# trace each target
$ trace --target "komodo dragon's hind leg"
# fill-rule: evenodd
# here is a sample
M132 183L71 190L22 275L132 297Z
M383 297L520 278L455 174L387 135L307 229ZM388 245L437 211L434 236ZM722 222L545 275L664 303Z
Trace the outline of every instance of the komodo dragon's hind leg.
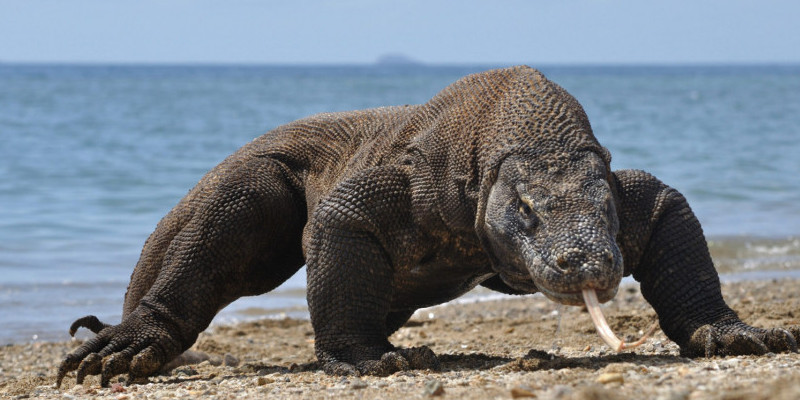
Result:
M283 165L266 158L233 156L212 171L164 218L146 244L132 277L126 299L121 324L110 326L91 316L78 319L71 328L86 327L99 333L67 356L58 368L57 386L67 373L77 369L77 379L80 384L86 375L101 374L101 385L106 386L114 375L128 373L131 378L148 376L192 345L201 331L206 328L218 311L238 297L263 293L276 287L302 267L301 236L306 214L304 201L294 189Z
M642 294L658 314L661 327L667 336L679 345L683 356L699 356L761 354L771 351L797 351L795 337L800 332L799 328L779 329L761 329L747 325L727 306L722 297L719 278L711 259L701 227L683 196L651 175L641 171L624 170L615 172L620 224L618 240L625 264L625 275L632 273L635 279L641 283Z

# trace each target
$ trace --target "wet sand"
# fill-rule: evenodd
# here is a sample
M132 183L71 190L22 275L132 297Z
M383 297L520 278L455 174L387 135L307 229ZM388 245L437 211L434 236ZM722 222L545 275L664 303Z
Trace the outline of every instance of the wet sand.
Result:
M0 348L0 397L65 399L78 398L148 399L175 398L368 398L401 399L437 397L459 399L512 398L607 399L640 398L663 399L800 399L800 353L699 359L681 358L677 346L658 331L646 344L632 351L617 353L610 351L595 332L588 313L578 307L559 306L539 295L434 307L420 311L390 339L397 346L428 346L440 357L442 371L404 371L388 377L333 377L320 372L313 353L313 332L307 320L290 319L257 321L228 326L217 326L202 334L193 349L211 358L198 364L181 366L144 383L100 388L97 377L88 378L83 385L76 385L74 372L68 375L61 389L54 389L56 364L80 341L11 345ZM723 290L726 300L745 322L765 328L800 324L800 280L782 279L778 280L724 283ZM634 339L655 320L655 314L640 295L637 285L624 285L615 299L603 307L610 325L622 338Z

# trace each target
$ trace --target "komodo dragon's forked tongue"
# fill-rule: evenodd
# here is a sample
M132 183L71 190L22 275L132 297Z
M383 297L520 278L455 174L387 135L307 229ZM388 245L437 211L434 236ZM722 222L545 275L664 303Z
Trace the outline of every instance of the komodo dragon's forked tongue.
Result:
M659 327L656 321L639 340L629 343L624 342L616 336L609 326L600 308L596 293L594 289L583 289L582 294L588 310L591 316L593 322L598 333L605 343L611 348L616 351L621 351L624 349L634 348L644 343L647 338Z

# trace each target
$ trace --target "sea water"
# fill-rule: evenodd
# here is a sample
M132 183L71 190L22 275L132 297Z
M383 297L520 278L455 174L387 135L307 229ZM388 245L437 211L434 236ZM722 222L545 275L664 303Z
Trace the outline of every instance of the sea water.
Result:
M119 322L125 288L142 245L161 217L212 167L241 146L275 126L315 113L424 102L457 78L493 66L149 66L0 65L0 344L44 340L66 340L68 326L75 318L91 313L110 323ZM583 104L599 141L613 152L612 167L646 169L685 194L704 227L718 268L742 279L760 279L780 275L796 275L800 261L800 66L578 67L539 66L546 75L567 89ZM242 299L222 311L215 323L279 313L303 315L305 275L302 271L271 295Z

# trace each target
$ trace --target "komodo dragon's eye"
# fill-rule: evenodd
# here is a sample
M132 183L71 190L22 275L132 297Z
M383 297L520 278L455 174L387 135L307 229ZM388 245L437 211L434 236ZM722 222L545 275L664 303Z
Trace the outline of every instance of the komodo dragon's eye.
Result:
M532 215L532 210L530 206L523 201L520 201L519 208L519 212L523 217L530 218Z
M518 211L521 217L526 218L531 218L535 217L534 208L534 200L529 193L524 192L519 194L517 199Z
M533 210L531 201L527 198L523 197L518 200L518 211L520 219L526 230L531 230L536 226L537 222L537 218Z

